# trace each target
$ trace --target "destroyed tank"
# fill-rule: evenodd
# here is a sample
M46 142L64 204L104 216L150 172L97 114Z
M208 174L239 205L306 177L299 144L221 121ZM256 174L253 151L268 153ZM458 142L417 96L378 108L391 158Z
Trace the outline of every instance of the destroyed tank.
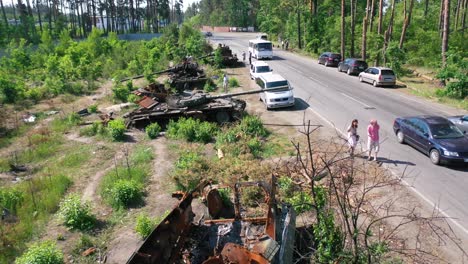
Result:
M232 97L236 96L259 93L265 91L260 89L250 91L217 95L213 95L203 92L185 93L168 95L164 100L158 101L146 96L138 102L140 108L125 115L126 123L127 127L143 128L149 124L156 122L164 128L170 120L176 120L182 117L191 117L203 120L216 122L220 124L229 122L240 118L246 106L246 101Z
M208 79L205 74L203 69L199 67L198 63L193 62L191 58L186 58L183 62L173 67L164 70L151 73L150 75L168 74L169 78L168 82L170 86L178 91L188 90L191 89L198 88L202 89L207 81ZM122 82L130 80L139 79L145 77L145 75L140 75L121 79L120 81Z

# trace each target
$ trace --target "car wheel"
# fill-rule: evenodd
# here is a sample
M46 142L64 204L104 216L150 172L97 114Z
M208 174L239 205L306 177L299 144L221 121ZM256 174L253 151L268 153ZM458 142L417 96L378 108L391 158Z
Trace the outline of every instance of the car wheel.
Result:
M376 87L378 86L376 81L373 81L373 86Z
M363 79L360 75L359 77L359 81L362 82L363 82Z
M397 133L397 140L400 144L404 144L405 142L405 136L404 134L400 129Z
M432 163L436 165L440 164L440 154L438 150L436 149L432 149L430 152L430 159Z
M352 73L351 69L349 68L348 67L347 74L349 75L353 74Z

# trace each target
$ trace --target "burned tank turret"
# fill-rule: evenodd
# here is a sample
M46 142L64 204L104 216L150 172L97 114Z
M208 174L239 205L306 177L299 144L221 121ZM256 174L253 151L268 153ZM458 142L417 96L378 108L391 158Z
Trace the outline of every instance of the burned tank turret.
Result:
M143 128L149 124L156 122L165 127L170 120L176 120L182 117L192 117L208 121L216 122L221 124L236 120L240 118L246 106L246 101L232 97L236 96L259 93L266 90L256 90L229 94L213 95L203 92L185 93L169 95L162 101L158 101L148 97L145 97L139 102L140 108L125 115L127 127Z

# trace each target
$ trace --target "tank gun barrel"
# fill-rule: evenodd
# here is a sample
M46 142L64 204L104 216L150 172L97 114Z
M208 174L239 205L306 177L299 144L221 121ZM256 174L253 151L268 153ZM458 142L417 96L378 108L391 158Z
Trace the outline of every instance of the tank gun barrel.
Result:
M283 87L279 87L264 89L260 89L247 91L235 93L224 94L212 96L209 96L210 99L229 98L230 97L244 95L254 94L263 92L268 91L273 92L283 90L286 88L288 88L288 86L281 86Z
M172 71L176 68L174 67L172 67L165 70L153 72L149 74L149 76L159 74L167 73ZM130 80L139 79L145 77L145 75L143 74L141 75L134 76L132 77L128 77L120 80L120 82L122 82Z

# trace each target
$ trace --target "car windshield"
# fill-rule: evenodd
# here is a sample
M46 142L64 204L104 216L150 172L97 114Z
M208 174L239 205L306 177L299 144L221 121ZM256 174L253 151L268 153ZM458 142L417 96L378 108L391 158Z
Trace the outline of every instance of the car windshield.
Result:
M269 66L259 66L258 68L257 66L257 71L255 72L259 73L270 72L270 70Z
M339 58L342 56L339 54L331 54L331 56L329 57L335 58Z
M272 48L272 44L270 43L259 43L258 45L258 49L259 51L270 50L271 52Z
M394 72L391 70L382 70L381 73L383 75L394 75Z
M452 124L445 123L443 124L436 124L430 125L430 127L432 134L435 139L446 139L459 138L464 136L462 132L456 126Z
M278 91L278 92L281 91L285 91L289 90L288 83L285 79L284 81L279 81L271 82L267 83L267 88L273 88L280 87L284 87L284 89L280 89L275 91L275 92Z

